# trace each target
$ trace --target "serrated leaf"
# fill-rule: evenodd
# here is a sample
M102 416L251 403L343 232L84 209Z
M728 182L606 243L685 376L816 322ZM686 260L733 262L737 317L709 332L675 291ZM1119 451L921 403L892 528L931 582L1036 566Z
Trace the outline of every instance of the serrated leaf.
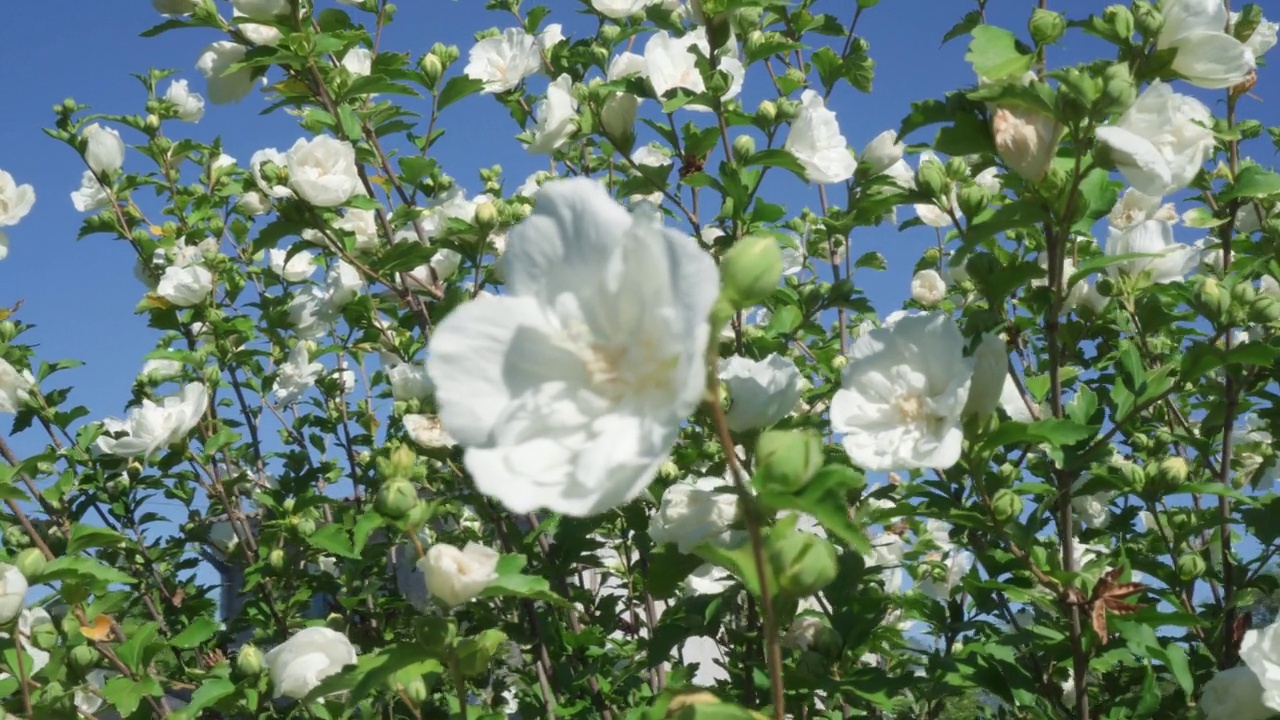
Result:
M438 95L436 101L436 111L438 112L461 99L480 91L484 86L484 82L464 75L460 75L449 79Z
M971 32L973 38L965 57L979 77L991 82L997 82L1022 75L1030 69L1034 59L1032 55L1022 53L1018 47L1016 36L1006 29L990 25L977 25Z
M1252 198L1267 197L1280 192L1280 174L1255 165L1251 165L1240 170L1234 183L1218 195L1219 203L1240 198Z

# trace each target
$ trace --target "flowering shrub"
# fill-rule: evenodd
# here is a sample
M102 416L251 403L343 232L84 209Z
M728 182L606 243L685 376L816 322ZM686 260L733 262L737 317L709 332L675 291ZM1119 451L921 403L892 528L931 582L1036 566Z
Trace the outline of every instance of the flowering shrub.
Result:
M1253 3L1232 12L1222 0L1137 0L1100 9L1029 7L1025 33L987 24L983 0L943 40L967 38L973 84L916 104L858 154L849 149L832 97L870 92L875 67L857 24L878 0L580 0L542 5L488 0L495 25L466 49L438 44L419 54L379 46L396 8L385 0L152 0L163 19L149 34L181 30L209 41L186 76L152 69L141 114L100 114L68 99L46 132L85 160L71 206L85 215L82 235L106 235L135 253L142 312L158 335L121 417L71 404L57 374L74 363L40 356L18 306L0 316L0 411L34 451L21 456L0 436L0 704L15 717L758 718L1267 718L1280 715L1280 641L1274 620L1276 360L1280 360L1280 175L1247 155L1280 146L1280 130L1247 118L1247 100L1279 28ZM434 154L455 103L471 95L500 106L512 149L546 157L548 169L523 179L480 168L481 193L468 193L471 168L444 168ZM300 137L289 149L261 148L244 164L182 128L258 93L297 119ZM890 306L871 302L865 278L886 268L880 253L853 247L863 228L931 227L937 235ZM0 170L0 252L19 246L37 190ZM1108 45L1107 58L1055 67L1053 50L1088 36ZM817 211L777 203L803 191L818 199ZM186 515L156 512L159 499L182 505Z

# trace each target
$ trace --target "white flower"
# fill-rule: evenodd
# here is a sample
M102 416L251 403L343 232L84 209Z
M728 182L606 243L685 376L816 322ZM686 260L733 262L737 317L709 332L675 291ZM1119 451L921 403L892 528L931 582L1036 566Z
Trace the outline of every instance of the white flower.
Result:
M272 272L288 282L302 282L311 276L317 268L313 255L305 250L296 253L286 261L289 252L285 250L272 248L267 251L268 265Z
M798 614L793 620L791 625L781 639L781 643L784 647L801 650L810 649L819 634L825 631L827 625L821 617L811 614Z
M218 41L207 46L198 59L195 67L207 80L208 100L214 104L227 104L241 101L253 88L254 80L252 68L241 68L230 72L231 65L243 60L247 52L247 47L231 41Z
M660 167L672 165L672 159L661 150L652 146L647 145L636 149L632 152L631 159L637 166L654 167ZM647 194L636 194L628 197L628 202L633 204L644 202L657 206L662 203L663 195L661 188L657 188L654 192ZM707 231L704 229L704 239Z
M947 469L959 459L963 437L961 417L971 387L972 361L962 357L964 341L953 319L938 312L901 317L893 325L872 330L855 340L840 388L833 397L830 414L833 430L844 435L841 442L854 463L872 472L912 468Z
M546 96L536 104L534 110L535 126L531 132L531 141L526 147L529 152L536 154L550 153L562 146L574 132L578 105L572 94L573 83L570 75L562 74L549 85Z
M611 138L620 143L634 135L634 127L640 103L639 99L630 93L613 92L604 100L600 113L600 123L607 137Z
M1206 271L1216 275L1222 275L1225 271L1225 256L1218 240L1214 236L1209 236L1196 241L1192 245L1192 256L1189 270L1198 265L1201 271Z
M946 297L946 283L938 272L932 269L925 269L915 273L911 281L911 291L912 299L926 307L932 307L941 302Z
M592 7L601 14L612 19L621 19L642 13L650 5L656 0L591 0Z
M926 574L917 581L916 588L926 595L941 602L945 602L961 579L973 566L974 556L971 552L949 547L943 554L931 553L925 558L932 563L942 563L942 568L923 566Z
M868 143L862 151L860 163L869 175L874 176L882 174L902 161L905 150L905 144L898 141L896 130L885 130L879 134Z
M1216 89L1227 88L1243 82L1256 67L1254 53L1241 42L1226 32L1229 17L1225 4L1219 0L1168 0L1161 5L1164 22L1157 39L1157 50L1172 49L1176 51L1171 68L1195 86Z
M327 333L336 318L328 306L326 297L321 289L313 287L304 292L296 294L290 301L287 308L291 324L299 337L303 339L315 339Z
M1023 396L1013 376L1009 375L1005 380L1000 398L1000 405L1013 421L1017 422L1030 423L1036 419Z
M196 0L152 0L153 8L162 15L171 16L185 15L194 12L196 5Z
M139 373L140 377L146 380L159 381L171 379L180 375L185 368L181 361L170 359L157 358L145 361Z
M0 227L12 226L25 217L30 211L35 201L35 195L33 187L29 184L18 185L7 171L0 170Z
M174 306L183 307L191 307L204 301L213 290L213 277L209 270L200 265L183 266L173 265L165 269L156 287L156 293Z
M236 207L242 212L250 216L259 216L265 214L271 210L271 202L264 194L257 191L248 191L238 199Z
M886 592L893 594L901 592L906 573L901 566L905 555L905 543L901 536L894 533L886 532L871 540L872 553L864 559L866 567L870 568L877 567L882 568L881 576Z
M1105 491L1086 495L1077 495L1072 498L1072 507L1079 521L1087 528L1105 529L1109 525L1111 517L1110 504L1112 494Z
M22 649L31 660L24 668L27 675L32 676L41 671L48 663L50 659L50 653L36 646L32 639L34 633L43 625L53 626L53 620L46 610L39 607L22 609L17 616L17 631ZM13 676L6 672L0 672L0 679L7 679ZM11 637L9 633L3 632L0 637L6 640Z
M519 28L509 28L500 35L479 41L468 52L468 63L464 69L464 75L484 82L483 93L500 93L512 90L526 78L538 72L541 67L542 58L535 38Z
M166 397L159 405L149 399L143 399L140 405L130 408L124 419L108 418L102 421L104 433L96 439L96 446L101 452L122 457L145 457L161 447L165 447L185 438L202 418L208 406L208 393L205 387L198 383L191 383L184 386L178 395ZM109 435L124 435L114 438Z
M426 449L450 448L456 445L456 441L444 430L437 416L418 414L405 414L402 419L407 434L413 442Z
M1264 18L1245 41L1245 45L1256 59L1261 57L1277 44L1277 35L1280 30L1280 23L1269 21ZM1240 12L1231 12L1229 28L1233 28L1239 18Z
M1032 182L1039 182L1047 173L1056 154L1061 127L1053 117L1033 110L1022 108L997 108L993 117L992 126L995 146L1001 158L1011 169Z
M467 447L465 462L479 490L500 500L512 512L528 512L540 507L572 516L592 515L631 500L648 485L665 459L685 419L700 404L705 387L705 354L709 333L708 315L720 286L713 260L689 236L663 227L656 212L627 213L598 182L582 179L549 181L535 196L535 212L511 230L506 256L507 292L501 296L479 297L457 308L436 327L429 346L428 367L445 429Z
M824 99L816 91L809 89L802 92L800 112L791 124L784 148L794 156L804 168L806 179L819 184L840 183L852 177L856 169L857 163L841 132L834 112L826 108Z
M179 79L171 82L164 95L165 100L172 103L176 106L176 114L179 119L189 122L197 122L203 117L205 110L205 100L201 95L189 90L188 83L185 79Z
M225 153L220 153L210 164L210 172L215 173L220 170L230 168L234 169L236 165L236 158Z
M659 509L650 519L649 534L655 544L673 543L681 553L689 553L703 543L725 544L731 539L730 525L736 520L739 509L737 493L720 489L724 482L721 478L711 477L691 478L673 484L664 492Z
M462 604L474 598L498 577L496 569L500 555L492 549L470 541L461 549L448 544L438 544L431 546L416 564L423 574L427 590L431 595L450 607Z
M316 381L325 369L322 364L310 361L309 353L305 342L299 342L290 353L289 359L278 368L273 390L273 394L278 404L287 405L297 401L307 390L314 386Z
M1149 220L1122 231L1110 227L1104 254L1113 256L1139 253L1152 256L1121 261L1106 268L1109 275L1116 276L1123 274L1133 276L1148 273L1151 282L1159 284L1181 281L1195 260L1197 253L1193 247L1178 243L1173 239L1171 223L1155 220Z
M330 267L326 274L325 281L323 288L325 306L328 312L336 316L342 308L356 298L363 286L363 279L358 270L350 264L342 260L337 260Z
M624 51L612 59L607 66L606 75L606 80L610 82L633 76L645 74L646 68L644 56L628 51Z
M1259 282L1259 293L1275 298L1280 298L1280 281L1270 275L1266 275L1261 278Z
M1275 711L1268 708L1263 702L1264 688L1257 675L1247 666L1237 666L1217 673L1203 686L1198 706L1204 714L1205 720L1266 720L1275 716Z
M285 159L289 174L289 184L300 198L318 207L334 207L342 204L355 195L363 195L364 191L358 174L354 148L350 143L327 135L321 135L310 140L299 139L287 153Z
M110 200L106 191L91 170L85 170L82 175L80 188L70 194L73 205L78 212L86 212L106 206Z
M1198 100L1189 96L1174 93L1170 86L1160 81L1154 81L1138 98L1134 105L1121 116L1116 124L1098 128L1096 134L1098 141L1108 146L1121 173L1134 188L1150 196L1160 197L1181 189L1190 184L1215 146L1211 111Z
M789 414L800 400L800 373L793 362L775 353L760 361L755 361L737 355L722 359L718 364L718 376L728 387L731 404L727 414L728 426L734 432L771 425Z
M397 363L385 371L392 390L393 399L397 401L404 401L412 399L425 399L431 396L434 390L434 386L428 373L426 365L418 363Z
M235 10L244 15L259 20L270 20L288 14L290 10L290 0L231 0Z
M975 349L972 358L973 372L968 396L962 415L966 417L974 415L985 420L1001 402L1001 397L1008 375L1008 347L1004 338L997 331L986 335Z
M704 563L693 570L683 583L687 591L694 595L708 595L722 593L734 585L735 579L729 571L719 566L709 563Z
M1235 216L1236 231L1241 234L1249 234L1261 230L1268 216L1266 210L1259 203L1253 202L1241 207Z
M657 97L661 99L672 89L681 88L694 93L706 92L705 80L697 66L697 58L690 50L697 46L705 56L711 54L705 28L699 27L678 38L674 38L665 31L658 31L645 44L644 55L647 76ZM741 91L745 75L745 68L737 58L726 55L719 60L719 68L730 75L731 82L722 99L726 100L737 96ZM683 107L693 110L710 112L710 108L700 104L689 103Z
M234 26L245 38L251 45L270 47L276 46L283 38L283 33L278 29L270 25L251 22L245 22L241 19L248 17L237 11L233 15L238 22Z
M347 51L342 58L340 65L351 73L352 77L361 77L369 75L372 71L373 54L369 49L361 47L356 47Z
M358 653L345 635L326 627L317 626L306 628L296 633L285 642L266 653L264 659L277 698L286 697L297 699L304 697L326 678L337 673L345 666L356 663Z
M263 173L263 166L269 162L281 171L287 168L288 160L287 156L274 148L265 148L254 152L249 161L251 175L259 189L268 196L274 198L289 198L294 197L294 192L287 185L272 185L266 179Z
M122 168L125 150L125 144L116 129L101 126L97 123L92 123L83 129L82 136L86 144L84 158L89 168L99 175L114 172Z
M1266 628L1250 630L1245 633L1240 645L1240 658L1256 676L1263 688L1262 702L1273 711L1280 711L1280 624L1274 623Z
M101 692L106 680L119 674L119 672L97 669L86 673L86 683L74 691L74 703L77 710L87 716L93 716L101 707L104 701Z
M563 26L558 23L552 23L547 25L542 31L538 33L536 40L539 50L543 53L547 53L556 45L562 42L566 39L563 31Z
M28 582L26 578L18 568L8 563L0 563L0 625L7 625L18 617L25 605L25 600L28 589Z
M1108 214L1108 221L1111 227L1121 230L1126 230L1148 220L1159 220L1175 225L1179 218L1174 203L1161 204L1161 197L1147 195L1133 188L1129 188Z
M373 211L356 208L347 209L343 216L333 223L335 229L354 234L355 238L354 248L356 252L369 252L378 248L379 238L376 215Z

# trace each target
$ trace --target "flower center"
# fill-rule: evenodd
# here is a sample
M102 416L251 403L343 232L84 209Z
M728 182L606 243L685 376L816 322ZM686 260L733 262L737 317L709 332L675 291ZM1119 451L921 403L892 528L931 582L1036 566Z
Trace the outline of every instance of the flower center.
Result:
M921 421L925 416L927 409L926 403L922 397L913 393L901 395L896 401L896 409L901 421L905 423L913 423Z

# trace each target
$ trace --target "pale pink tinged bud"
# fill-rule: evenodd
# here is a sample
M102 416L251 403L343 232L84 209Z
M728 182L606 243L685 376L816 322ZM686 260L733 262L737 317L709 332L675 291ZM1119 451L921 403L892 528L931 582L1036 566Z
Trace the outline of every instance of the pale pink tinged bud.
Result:
M1060 128L1052 117L1031 110L998 108L992 121L995 147L1000 156L1009 167L1029 181L1038 182L1046 175L1056 154Z

